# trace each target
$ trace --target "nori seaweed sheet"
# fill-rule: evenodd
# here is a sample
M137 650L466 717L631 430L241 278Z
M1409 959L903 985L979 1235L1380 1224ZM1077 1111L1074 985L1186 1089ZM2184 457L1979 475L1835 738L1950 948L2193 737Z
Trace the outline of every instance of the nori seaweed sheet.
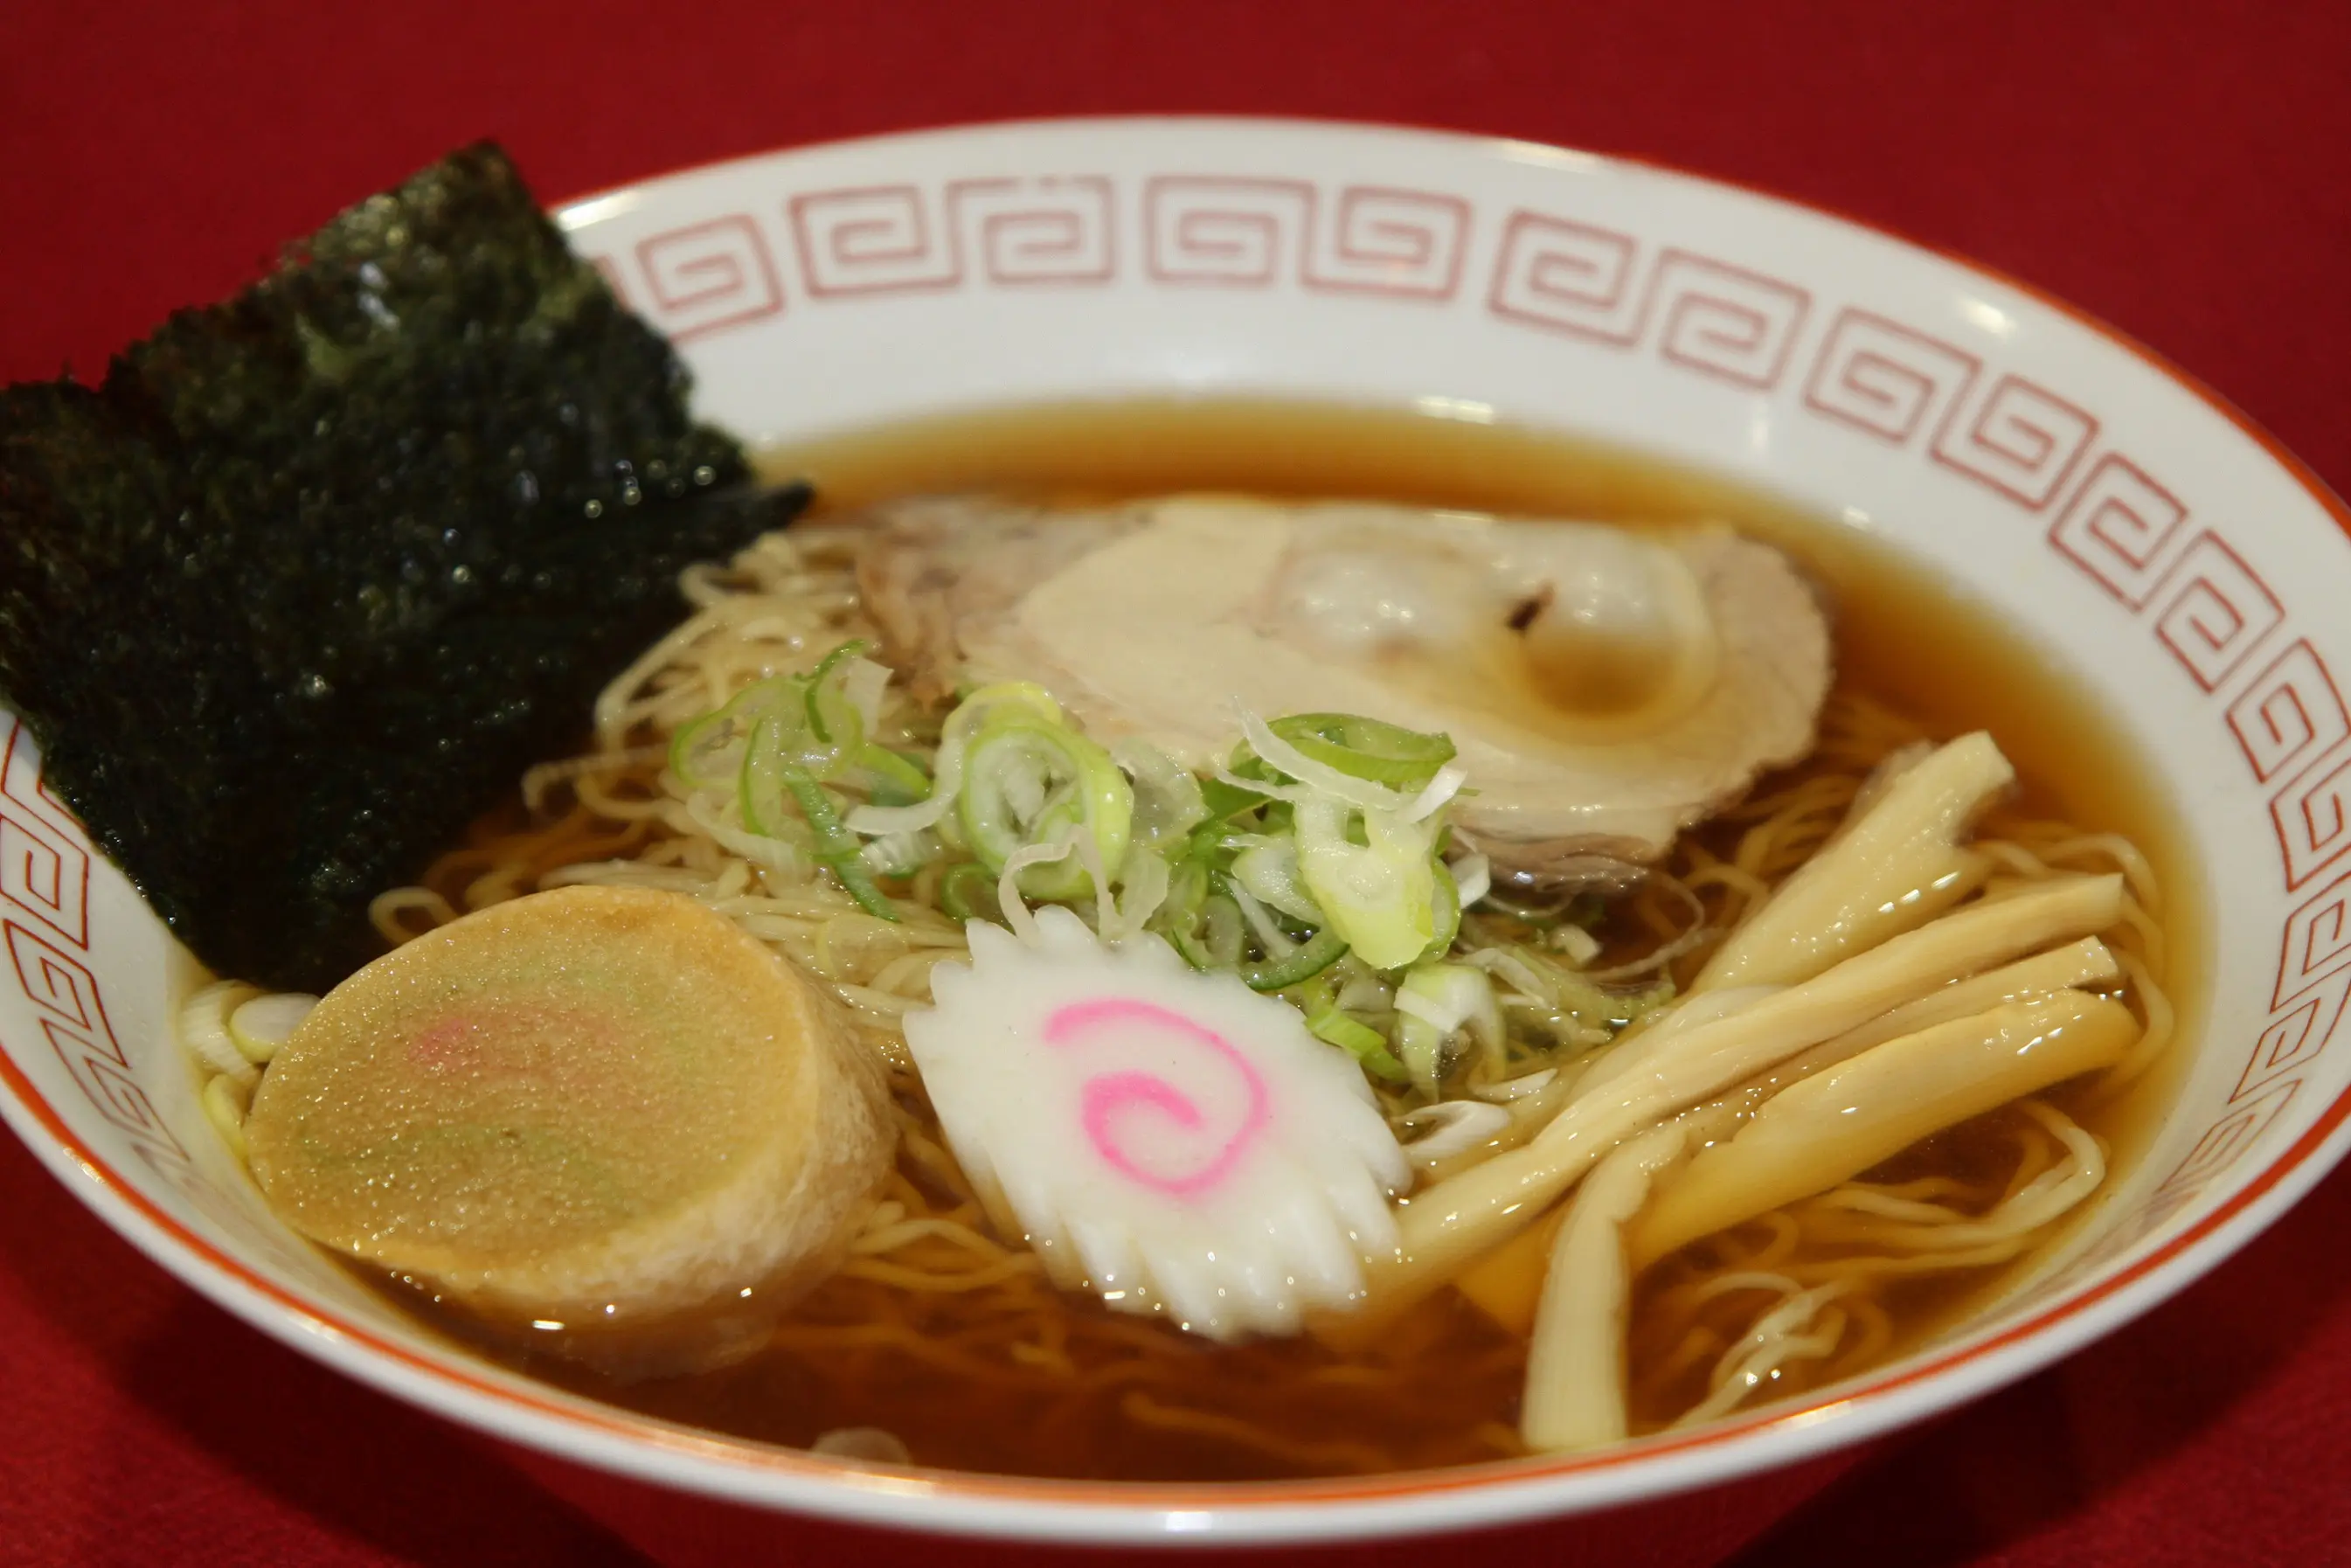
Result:
M274 988L323 990L382 950L364 912L376 893L413 879L533 763L579 742L596 691L685 612L674 583L683 565L728 556L800 509L806 487L758 491L737 444L689 417L685 370L662 337L626 310L538 210L504 153L485 142L348 210L289 252L267 277L223 305L186 310L115 360L100 386L30 382L0 391L0 694L42 744L46 779L176 933L214 970Z

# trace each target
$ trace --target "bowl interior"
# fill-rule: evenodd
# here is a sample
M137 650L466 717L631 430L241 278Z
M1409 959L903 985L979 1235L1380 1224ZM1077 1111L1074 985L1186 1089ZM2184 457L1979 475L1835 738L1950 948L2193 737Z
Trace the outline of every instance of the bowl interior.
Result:
M847 143L716 165L575 203L562 222L624 298L682 344L707 415L767 445L925 416L1015 404L1167 394L1308 398L1580 433L1758 485L1891 545L2005 615L2079 680L2160 774L2202 913L2175 1103L2097 1215L2021 1290L1959 1337L1816 1402L1603 1455L1456 1473L1254 1489L1102 1487L866 1473L691 1434L569 1398L444 1348L277 1226L206 1127L167 1024L192 967L38 779L37 757L10 720L0 779L0 916L15 977L0 977L0 1109L56 1170L162 1264L261 1326L371 1382L514 1439L666 1482L776 1504L936 1527L1108 1539L1185 1528L1257 1538L1470 1522L1604 1505L1773 1464L1909 1419L2036 1366L2179 1288L2306 1188L2340 1151L2351 1061L2328 1049L2351 992L2351 721L2331 667L2351 664L2351 625L2327 612L2351 571L2340 506L2222 405L2132 346L2022 288L1844 222L1700 180L1550 149L1427 133L1274 121L1120 120L1007 125Z

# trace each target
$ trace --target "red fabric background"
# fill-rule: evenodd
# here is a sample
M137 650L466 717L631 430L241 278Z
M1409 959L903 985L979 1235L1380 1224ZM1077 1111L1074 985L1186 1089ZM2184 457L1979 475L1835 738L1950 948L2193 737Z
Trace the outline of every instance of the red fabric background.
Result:
M2107 318L2231 396L2336 486L2351 480L2351 12L2339 5L1698 3L1418 5L1389 0L1194 0L1191 5L711 4L115 5L14 0L0 7L0 379L87 370L175 305L231 290L291 235L463 140L498 135L549 198L772 145L974 119L1071 112L1208 110L1406 120L1633 153L1795 194L1982 259ZM632 1548L433 1419L360 1390L241 1328L135 1257L5 1140L0 1140L0 1563L615 1563L643 1561ZM2350 1562L2351 1178L2335 1178L2247 1253L2179 1301L2059 1369L1889 1444L1731 1559L1741 1568L1844 1562L2015 1565ZM913 1563L934 1553L914 1541L824 1531L801 1556ZM1580 1539L1573 1524L1508 1536L1508 1555L1555 1560Z

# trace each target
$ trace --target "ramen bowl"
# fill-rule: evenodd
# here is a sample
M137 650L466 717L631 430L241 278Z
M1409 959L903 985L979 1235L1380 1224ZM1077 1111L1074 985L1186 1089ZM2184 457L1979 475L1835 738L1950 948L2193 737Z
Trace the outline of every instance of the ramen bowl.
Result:
M2095 1213L1996 1302L1908 1357L1809 1396L1592 1453L1358 1479L1256 1484L1081 1483L852 1465L667 1424L569 1394L465 1353L409 1319L277 1223L207 1124L169 1021L193 967L41 781L37 755L10 721L0 775L0 1112L66 1184L160 1265L246 1322L357 1379L511 1444L674 1491L837 1519L1037 1540L1322 1540L1490 1524L1613 1508L1813 1460L2022 1376L2140 1314L2218 1263L2314 1184L2351 1140L2351 1046L2329 1050L2351 993L2351 716L2331 668L2351 665L2351 626L2334 610L2351 568L2343 506L2230 407L2136 345L2026 287L1827 214L1657 168L1522 143L1399 130L1248 120L1113 120L1007 124L799 149L699 169L575 202L561 222L623 298L682 346L705 413L757 445L788 449L848 432L980 411L1140 398L1291 399L1574 434L1760 488L1893 549L2003 618L2082 688L2148 764L2179 836L2190 971L2167 1109Z

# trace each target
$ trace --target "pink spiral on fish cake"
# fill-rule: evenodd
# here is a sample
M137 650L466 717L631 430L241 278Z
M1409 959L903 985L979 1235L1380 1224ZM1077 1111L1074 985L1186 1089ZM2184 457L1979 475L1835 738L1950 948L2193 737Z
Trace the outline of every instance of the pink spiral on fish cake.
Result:
M1086 1081L1081 1092L1081 1119L1089 1141L1104 1160L1132 1181L1180 1198L1199 1195L1221 1183L1264 1130L1270 1119L1269 1097L1261 1076L1242 1053L1220 1035L1177 1012L1138 999L1113 998L1071 1004L1057 1010L1047 1019L1043 1032L1049 1044L1073 1045L1098 1030L1139 1023L1173 1033L1210 1049L1232 1067L1247 1088L1248 1102L1239 1126L1203 1166L1183 1176L1165 1176L1142 1168L1122 1145L1114 1120L1123 1109L1150 1107L1186 1130L1200 1128L1204 1118L1199 1107L1177 1086L1147 1071L1130 1070L1100 1074Z

